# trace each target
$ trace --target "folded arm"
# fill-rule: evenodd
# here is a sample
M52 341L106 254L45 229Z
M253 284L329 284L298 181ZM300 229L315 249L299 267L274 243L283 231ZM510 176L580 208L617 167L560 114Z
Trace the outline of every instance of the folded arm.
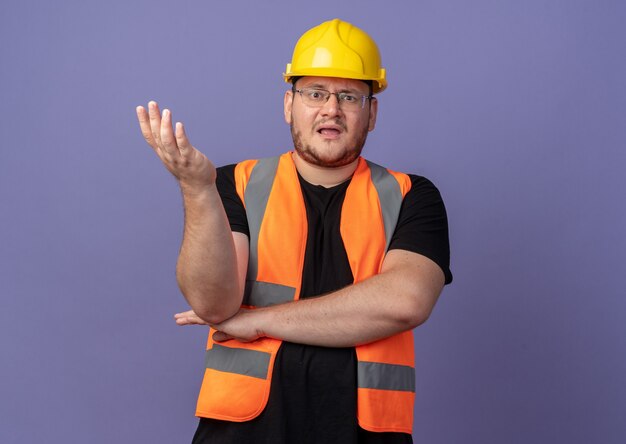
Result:
M392 250L387 254L380 274L358 283L320 297L310 298L269 307L250 310L241 310L233 317L221 323L212 325L218 330L213 337L218 341L234 338L245 341L250 341L266 336L298 343L331 347L348 347L375 341L418 326L427 320L444 285L444 275L439 266L424 256L404 250ZM182 325L195 323L191 312L176 314L177 322Z

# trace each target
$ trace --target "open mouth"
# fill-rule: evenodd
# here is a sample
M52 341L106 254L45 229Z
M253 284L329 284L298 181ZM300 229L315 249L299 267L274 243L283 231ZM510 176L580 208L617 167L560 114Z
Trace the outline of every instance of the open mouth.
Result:
M336 137L340 135L341 133L342 132L338 129L334 128L319 128L317 132L322 135L330 137Z
M316 132L325 138L331 139L335 139L341 136L341 134L345 131L345 127L338 123L329 123L325 122L318 125Z

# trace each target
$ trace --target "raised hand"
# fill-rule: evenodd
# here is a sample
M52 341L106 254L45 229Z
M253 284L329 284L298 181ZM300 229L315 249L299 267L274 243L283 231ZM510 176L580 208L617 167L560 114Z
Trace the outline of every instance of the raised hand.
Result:
M151 101L148 105L148 112L142 105L136 108L137 115L142 133L146 141L153 149L165 166L178 180L184 192L199 192L215 183L216 173L215 167L205 155L191 145L187 137L183 124L178 121L174 132L171 113L168 109L164 109L161 115L157 102Z

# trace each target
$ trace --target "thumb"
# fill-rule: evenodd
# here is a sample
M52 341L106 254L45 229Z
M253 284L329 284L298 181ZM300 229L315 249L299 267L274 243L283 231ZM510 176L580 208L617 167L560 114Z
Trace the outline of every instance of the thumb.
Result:
M215 331L215 332L212 337L215 342L223 342L228 340L233 339L233 337L223 332L219 331Z

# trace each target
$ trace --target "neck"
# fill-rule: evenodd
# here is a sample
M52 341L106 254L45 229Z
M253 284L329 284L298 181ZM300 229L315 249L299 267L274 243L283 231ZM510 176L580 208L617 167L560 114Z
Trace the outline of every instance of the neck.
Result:
M357 159L349 164L341 167L333 168L326 168L311 164L307 162L299 156L295 150L292 154L293 161L298 172L304 180L314 185L320 185L329 188L344 182L350 178L356 169L359 159Z

